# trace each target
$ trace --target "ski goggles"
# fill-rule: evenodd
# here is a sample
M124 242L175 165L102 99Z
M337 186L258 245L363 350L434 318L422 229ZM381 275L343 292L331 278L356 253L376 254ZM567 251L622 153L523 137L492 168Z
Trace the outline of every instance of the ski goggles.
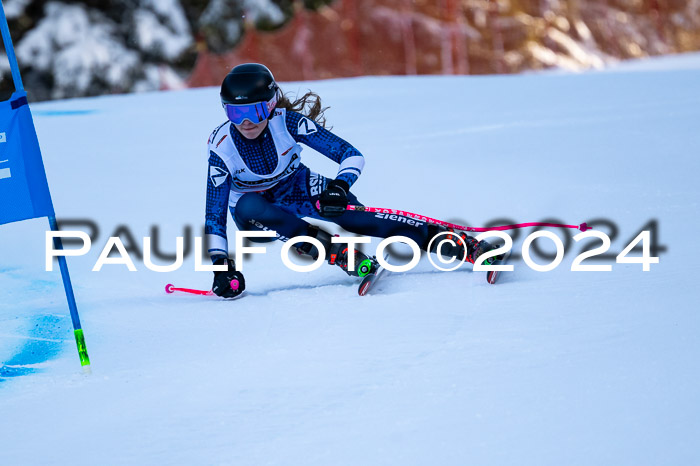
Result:
M248 120L254 124L258 124L269 118L277 103L277 95L269 101L265 101L248 104L242 104L238 105L225 103L223 105L229 120L236 125L240 125L246 120Z

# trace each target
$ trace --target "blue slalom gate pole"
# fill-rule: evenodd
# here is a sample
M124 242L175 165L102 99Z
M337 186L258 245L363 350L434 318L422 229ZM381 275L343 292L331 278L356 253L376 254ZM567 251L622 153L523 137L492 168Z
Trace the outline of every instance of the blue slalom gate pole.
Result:
M65 256L61 255L58 258L59 266L70 311L71 318L74 330L74 334L81 364L86 371L90 371L90 362L80 321L72 285ZM54 249L59 250L63 250L62 241L60 237L53 237ZM56 220L54 216L48 216L51 231L58 231Z
M72 285L65 256L59 256L58 260L62 279L70 312L76 342L81 364L85 372L90 372L90 362L80 321ZM9 62L16 92L24 95L24 90L18 65L14 50L7 20L2 2L0 0L0 29L5 49ZM48 199L44 203L42 211L43 215L25 215L24 218L33 218L47 214L51 231L58 231L56 219L47 184L44 191ZM62 240L56 236L53 240L55 250L63 250ZM18 99L17 109L27 103L25 97ZM37 135L32 124L33 138ZM28 112L28 121L31 122L31 113ZM38 142L36 142L36 149L38 152ZM43 172L43 162L40 168ZM39 162L42 162L39 153ZM45 176L43 182L45 183Z
M20 91L24 90L16 58L8 25L4 10L4 6L0 0L0 14L2 17L0 21L0 25L3 41L8 59L11 67L11 71L15 87L16 90Z

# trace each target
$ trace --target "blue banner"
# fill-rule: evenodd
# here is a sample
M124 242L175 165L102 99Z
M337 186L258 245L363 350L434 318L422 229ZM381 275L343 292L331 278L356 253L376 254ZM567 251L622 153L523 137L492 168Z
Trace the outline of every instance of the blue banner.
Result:
M8 101L0 102L0 225L2 224L44 216L53 217L54 212L38 141L25 91L16 91Z

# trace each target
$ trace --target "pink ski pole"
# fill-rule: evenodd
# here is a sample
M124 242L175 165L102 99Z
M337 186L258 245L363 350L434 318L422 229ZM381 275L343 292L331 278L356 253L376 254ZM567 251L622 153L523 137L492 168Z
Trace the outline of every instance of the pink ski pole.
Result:
M507 230L537 226L556 227L579 229L582 231L586 231L590 229L585 222L578 225L572 225L551 223L535 222L523 223L508 225L489 227L491 228L469 227L447 222L417 214L400 210L352 205L348 205L346 210L359 211L363 211L373 213L383 213L397 215L432 224L444 226L455 230L475 232L483 232L495 230Z
M173 287L175 286L171 284L166 284L165 289L166 293L173 293L176 291L192 294L210 296L217 296L210 290L201 290ZM240 285L238 280L232 280L230 284L234 291L238 289Z

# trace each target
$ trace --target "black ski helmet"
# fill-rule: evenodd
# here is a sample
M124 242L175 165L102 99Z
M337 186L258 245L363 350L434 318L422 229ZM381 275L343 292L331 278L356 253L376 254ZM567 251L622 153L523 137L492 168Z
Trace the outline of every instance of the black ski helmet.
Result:
M236 105L253 103L272 100L277 95L278 87L270 70L265 65L254 63L247 63L236 66L227 74L222 83L220 93L222 104L232 104Z

